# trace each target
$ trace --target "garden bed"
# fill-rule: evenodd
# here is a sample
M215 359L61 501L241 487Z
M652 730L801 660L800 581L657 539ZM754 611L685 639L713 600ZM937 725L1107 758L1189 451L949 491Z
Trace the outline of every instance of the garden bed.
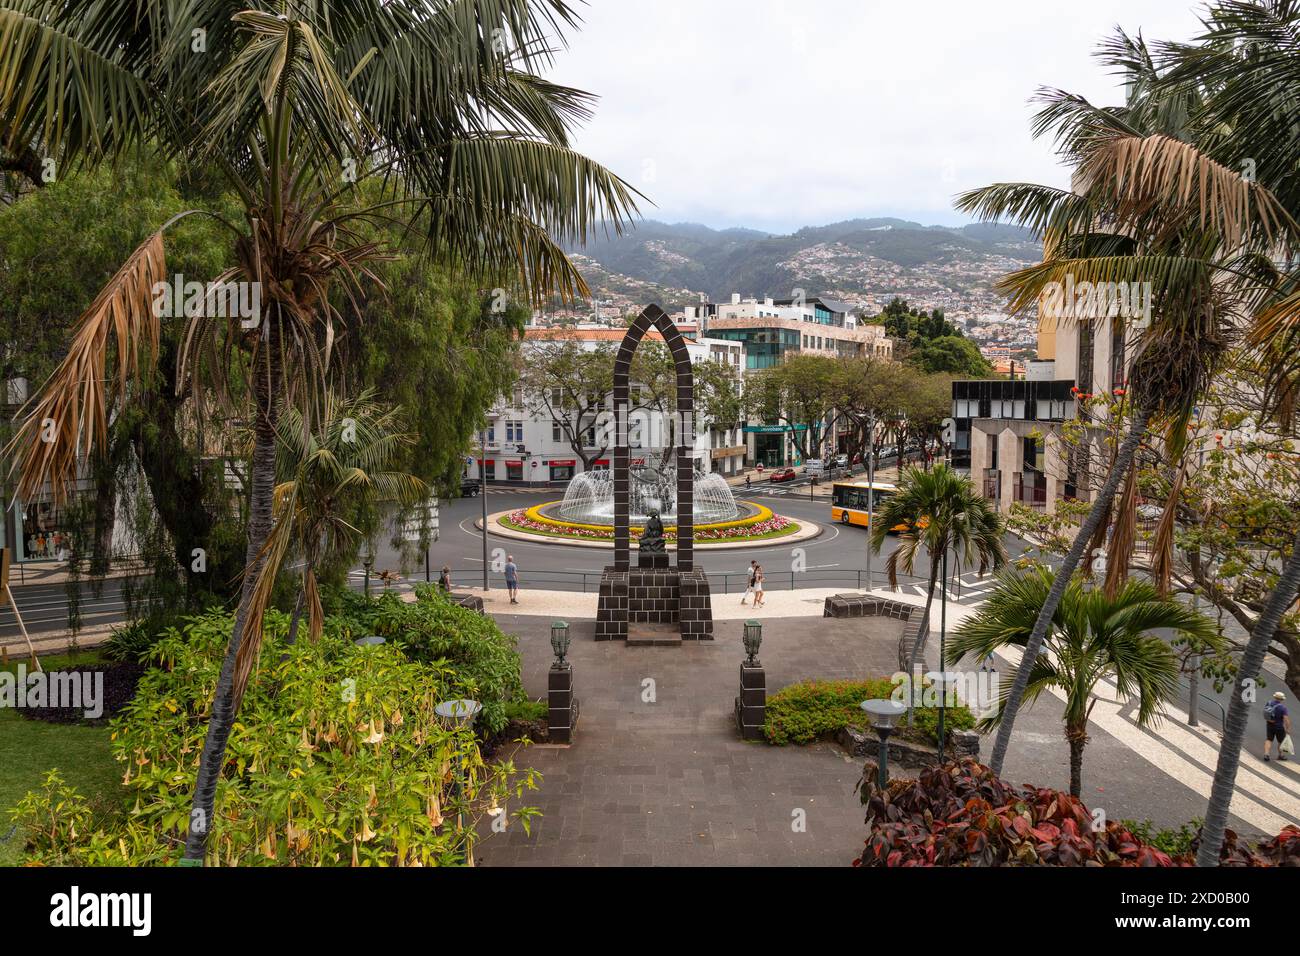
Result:
M738 542L768 540L795 534L801 527L797 522L775 513L763 506L756 506L754 514L734 521L697 525L694 529L694 539L697 543L710 542ZM549 505L544 504L516 511L499 519L502 526L514 531L556 538L590 541L611 541L615 538L613 526L585 524L554 518L544 512ZM676 525L667 525L664 530L664 539L669 542L676 542ZM632 541L639 539L642 529L634 526L629 530Z

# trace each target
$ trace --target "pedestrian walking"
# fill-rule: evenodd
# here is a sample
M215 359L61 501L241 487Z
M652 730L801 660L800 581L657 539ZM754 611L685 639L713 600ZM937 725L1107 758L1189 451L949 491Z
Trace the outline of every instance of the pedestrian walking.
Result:
M745 478L745 486L747 491L751 489L752 485L751 478L752 477L747 474Z
M1276 740L1279 746L1278 760L1286 762L1290 741L1291 722L1288 709L1285 703L1285 694L1278 690L1265 706L1264 711L1266 722L1266 738L1264 746L1264 760L1269 762L1271 745Z
M747 574L747 586L741 602L742 606L747 604L747 598L754 593L755 581L755 571L757 567L757 562L751 559L751 564Z
M763 584L764 578L764 574L761 565L756 564L754 568L754 607L757 608L764 606L765 600Z
M517 598L518 590L518 569L515 563L512 555L507 555L507 562L505 566L505 577L511 604L515 604L519 603Z
M444 566L440 572L439 581L439 587L444 592L449 592L452 587L450 566Z

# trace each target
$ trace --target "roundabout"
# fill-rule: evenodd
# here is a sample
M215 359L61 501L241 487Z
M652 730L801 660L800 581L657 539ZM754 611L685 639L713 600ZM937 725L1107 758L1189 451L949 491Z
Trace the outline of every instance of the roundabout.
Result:
M797 521L774 512L768 506L746 501L736 501L737 516L731 520L694 525L694 549L722 550L732 548L756 548L771 545L783 545L816 538L823 530L818 524L804 519ZM612 525L576 521L562 516L561 502L553 501L525 508L494 513L487 517L489 530L495 535L512 539L545 543L550 542L580 547L613 549L614 531ZM676 550L676 524L665 524L664 537L668 551ZM643 527L635 525L630 528L633 542L639 538Z

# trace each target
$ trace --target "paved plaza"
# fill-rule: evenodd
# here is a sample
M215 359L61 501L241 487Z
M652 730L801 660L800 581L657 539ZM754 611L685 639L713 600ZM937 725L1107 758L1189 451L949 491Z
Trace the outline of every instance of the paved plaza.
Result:
M672 649L595 642L593 621L571 621L575 687L582 709L573 747L531 747L515 753L516 765L534 767L544 775L539 789L524 798L544 813L528 835L520 828L484 840L477 858L484 865L848 865L864 839L863 811L853 791L862 765L834 744L779 748L740 740L731 714L742 653L740 621L719 621L716 641ZM1111 733L1095 720L1084 763L1084 801L1113 818L1149 818L1161 826L1176 826L1204 813L1205 798L1195 782L1214 765L1204 766L1212 732L1197 733L1167 722L1161 732L1136 731L1142 740L1131 740L1122 704L1098 704ZM802 679L886 676L894 672L901 624L885 618L834 620L808 616L765 620L761 659L766 668L769 693ZM1009 780L1068 789L1068 753L1061 732L1061 703L1046 697L1021 714L1004 774ZM1244 755L1242 782L1260 794L1243 800L1256 823L1234 817L1232 825L1243 833L1260 832L1271 818L1296 820L1300 783L1291 765L1266 765ZM519 636L526 688L533 697L544 697L550 661L549 617L497 614L503 629Z

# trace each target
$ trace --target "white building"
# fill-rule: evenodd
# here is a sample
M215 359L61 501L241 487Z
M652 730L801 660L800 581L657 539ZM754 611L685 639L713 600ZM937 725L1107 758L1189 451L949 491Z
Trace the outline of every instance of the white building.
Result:
M584 468L583 458L575 452L561 423L544 412L536 398L524 395L521 386L516 386L514 394L499 401L489 413L482 458L488 481L529 483L565 483ZM697 408L697 431L694 444L696 467L703 471L731 475L743 472L746 449L743 422L719 423L705 421ZM565 328L528 328L522 347L524 363L540 343L562 336L592 350L602 345L618 346L627 330L590 325ZM740 380L745 368L744 346L740 342L688 337L698 335L697 327L682 325L684 341L692 363L713 360L733 366ZM599 451L596 415L583 422L584 452ZM466 460L465 480L481 480L480 462L473 457ZM592 469L612 467L612 448L591 462ZM657 330L646 334L646 341L663 341ZM612 395L606 397L604 411L613 412Z

